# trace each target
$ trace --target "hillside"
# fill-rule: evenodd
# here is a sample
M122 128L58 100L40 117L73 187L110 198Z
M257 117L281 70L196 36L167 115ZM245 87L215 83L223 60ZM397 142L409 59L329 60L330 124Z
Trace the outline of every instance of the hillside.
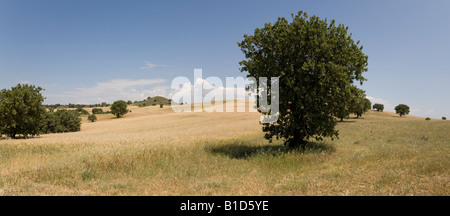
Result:
M140 107L147 106L156 106L161 104L165 105L169 105L171 104L171 100L161 96L157 96L153 97L149 97L145 100L135 103L132 104Z
M81 132L62 134L50 134L27 140L0 140L0 195L446 195L450 195L449 183L450 149L450 121L428 121L408 117L402 118L385 113L371 111L359 119L352 118L338 124L340 139L321 142L311 142L306 152L288 151L278 140L271 143L264 140L259 123L259 113L193 113L173 113L169 107L150 106L146 107L128 106L133 111L120 120L108 115L94 123L83 123Z

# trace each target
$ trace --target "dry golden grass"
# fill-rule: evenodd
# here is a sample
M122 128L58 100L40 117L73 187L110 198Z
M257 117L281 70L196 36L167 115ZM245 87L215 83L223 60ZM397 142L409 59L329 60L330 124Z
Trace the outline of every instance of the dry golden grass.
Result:
M100 121L93 123L84 122L80 133L52 134L26 140L0 140L0 195L446 195L450 195L449 185L450 149L450 121L427 121L420 119L395 117L384 113L370 112L361 119L350 119L343 123L339 123L340 139L334 141L328 140L321 143L310 143L306 152L289 151L283 147L280 141L269 144L262 136L258 113L173 113L169 106L162 109L157 106L138 108L131 105L132 112L120 119L115 119L113 115L98 115Z

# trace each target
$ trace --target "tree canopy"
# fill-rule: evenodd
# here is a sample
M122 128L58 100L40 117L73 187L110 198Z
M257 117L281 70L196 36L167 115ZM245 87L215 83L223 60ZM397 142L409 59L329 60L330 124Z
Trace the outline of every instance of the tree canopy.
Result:
M30 135L39 135L39 129L42 118L46 111L42 104L45 99L41 93L42 88L27 84L18 84L18 85L9 89L4 89L0 91L0 131L6 134L12 138L16 138L16 135L20 134L26 137Z
M404 104L400 104L396 106L395 109L396 113L400 115L401 118L404 115L408 115L410 111L410 110L409 106L408 106Z
M383 112L384 108L384 105L382 104L376 103L373 105L373 109L375 109L375 110Z
M117 118L119 118L124 115L128 112L127 107L127 103L125 101L121 100L114 102L111 107L111 112L112 114L117 116Z
M367 71L368 58L362 51L363 47L353 40L348 31L348 27L341 24L337 25L334 20L328 21L315 16L310 17L305 13L301 11L296 15L292 15L291 23L285 18L279 18L274 24L266 23L263 28L257 28L252 35L244 35L244 40L238 44L244 54L246 59L240 62L242 72L248 72L248 77L254 77L258 83L260 77L279 77L279 110L277 122L263 124L263 131L266 132L265 138L270 140L274 137L284 139L287 146L294 147L305 147L308 139L313 138L321 140L325 137L337 137L339 132L335 129L336 121L334 117L337 110L350 99L352 84L358 80L361 85L365 79L362 74ZM272 95L270 84L267 89L269 99Z
M79 113L75 110L67 110L63 109L55 112L49 112L45 114L42 120L41 124L40 129L42 133L60 133L73 132L80 131L81 127L81 118L79 117Z

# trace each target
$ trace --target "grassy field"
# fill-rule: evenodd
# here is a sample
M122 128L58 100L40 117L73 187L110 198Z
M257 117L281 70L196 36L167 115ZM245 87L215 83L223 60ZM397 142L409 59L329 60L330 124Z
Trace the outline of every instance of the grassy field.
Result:
M132 112L120 119L115 119L113 115L98 115L100 121L90 124L84 118L81 132L43 135L37 138L13 140L7 139L0 140L0 195L446 195L450 195L449 181L450 153L450 121L434 120L426 121L422 118L398 117L390 114L371 111L359 119L350 119L338 124L340 139L321 142L311 142L306 151L288 151L279 140L269 143L263 139L258 113L173 113L170 107L153 106L140 108L131 105Z

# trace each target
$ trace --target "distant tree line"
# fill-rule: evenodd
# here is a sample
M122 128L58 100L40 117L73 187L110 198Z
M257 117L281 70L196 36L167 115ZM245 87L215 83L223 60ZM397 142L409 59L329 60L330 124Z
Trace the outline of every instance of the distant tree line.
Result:
M56 109L77 108L77 109L81 108L85 108L102 107L107 107L111 106L111 104L104 102L97 104L75 104L69 103L68 105L56 104L51 104L41 105L44 107L50 110L51 109Z

